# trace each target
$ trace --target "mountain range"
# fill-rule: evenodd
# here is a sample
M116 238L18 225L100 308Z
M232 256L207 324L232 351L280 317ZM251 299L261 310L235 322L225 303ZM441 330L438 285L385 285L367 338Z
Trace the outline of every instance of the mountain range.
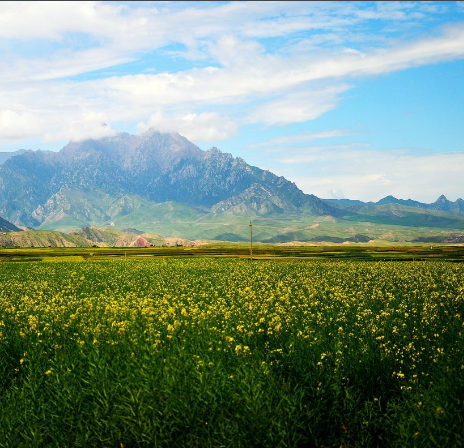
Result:
M12 153L0 153L0 230L7 232L29 229L61 231L67 233L86 227L138 228L143 232L174 238L243 241L249 238L249 219L253 220L255 241L282 243L292 241L368 241L382 239L393 241L464 241L464 203L462 199L452 202L441 196L433 204L424 204L410 199L404 200L389 196L375 203L350 200L322 199L303 192L291 181L246 163L243 159L213 148L205 152L177 133L161 133L152 129L140 136L123 133L100 139L69 143L60 152L23 150Z
M424 203L410 199L405 200L396 198L390 195L389 195L376 202L363 202L358 200L342 199L323 199L326 203L338 205L347 210L356 211L362 206L371 206L387 204L398 204L410 207L415 207L427 210L439 210L453 213L464 214L464 200L460 198L455 201L450 201L443 195L439 196L437 200L430 204Z

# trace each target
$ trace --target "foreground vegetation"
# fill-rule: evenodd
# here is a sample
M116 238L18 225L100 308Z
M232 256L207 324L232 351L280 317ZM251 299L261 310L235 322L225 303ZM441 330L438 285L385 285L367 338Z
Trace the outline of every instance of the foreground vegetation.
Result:
M297 260L252 262L237 258L176 258L126 259L16 263L3 261L0 265L0 447L252 447L461 446L464 442L464 264L439 261L401 261Z

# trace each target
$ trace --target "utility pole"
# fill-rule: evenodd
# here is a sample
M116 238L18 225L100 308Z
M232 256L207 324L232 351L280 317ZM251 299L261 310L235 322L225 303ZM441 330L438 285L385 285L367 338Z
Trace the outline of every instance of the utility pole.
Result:
M250 259L252 262L252 222L250 219L250 225L249 223L250 231Z

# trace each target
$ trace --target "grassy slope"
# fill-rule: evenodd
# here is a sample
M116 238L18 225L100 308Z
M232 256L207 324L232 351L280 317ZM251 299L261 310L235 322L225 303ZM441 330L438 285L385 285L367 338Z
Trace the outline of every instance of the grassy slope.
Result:
M92 246L90 242L84 238L78 235L70 235L55 231L39 230L32 231L12 232L5 235L0 235L0 246L41 247L87 247Z
M68 247L90 247L94 245L110 247L117 246L136 246L138 240L143 242L144 240L154 246L162 246L165 242L161 236L154 234L147 234L137 235L120 231L111 227L102 228L94 227L80 229L68 234L62 232L47 230L33 230L18 232L12 232L0 235L0 246L7 247Z
M160 203L152 203L138 196L125 196L115 198L100 192L67 191L63 193L53 212L39 228L68 232L74 229L91 225L103 227L111 225L120 229L131 227L166 237L235 241L249 241L249 216L242 215L209 213L184 205L172 202ZM377 206L364 206L356 208L357 213L343 218L335 218L328 216L282 215L278 214L265 217L253 217L253 232L256 241L282 242L295 241L331 241L340 242L348 240L367 241L371 239L393 241L410 241L416 238L433 241L442 241L452 234L464 235L464 216L435 210L426 210L395 204L385 204Z
M97 245L114 246L131 246L136 245L137 240L143 239L155 246L160 246L164 244L164 239L160 235L154 234L144 233L140 235L132 233L127 233L112 227L103 227L92 226L74 230L70 233L74 235L79 235Z

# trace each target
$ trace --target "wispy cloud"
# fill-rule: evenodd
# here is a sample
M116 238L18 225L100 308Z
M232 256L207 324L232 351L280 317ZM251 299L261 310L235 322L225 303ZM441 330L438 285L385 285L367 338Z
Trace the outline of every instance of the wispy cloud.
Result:
M275 100L268 101L252 110L247 117L247 121L253 123L262 123L266 125L283 125L293 123L303 122L315 119L324 113L335 108L338 103L340 94L348 90L351 87L347 85L336 85L314 90L310 88L305 91L287 93Z
M363 155L364 157L369 156L369 152L364 152L363 149L369 147L369 143L358 143L347 144L325 145L304 147L295 149L291 152L291 156L284 157L277 159L279 163L291 165L299 165L305 163L316 162L321 164L333 160L335 153L340 161L346 158L350 158L354 155L358 156Z
M353 131L340 129L320 131L319 132L309 131L277 137L267 140L249 145L248 148L252 149L257 148L275 148L273 147L285 148L297 146L316 140L325 139L329 139L354 135Z

